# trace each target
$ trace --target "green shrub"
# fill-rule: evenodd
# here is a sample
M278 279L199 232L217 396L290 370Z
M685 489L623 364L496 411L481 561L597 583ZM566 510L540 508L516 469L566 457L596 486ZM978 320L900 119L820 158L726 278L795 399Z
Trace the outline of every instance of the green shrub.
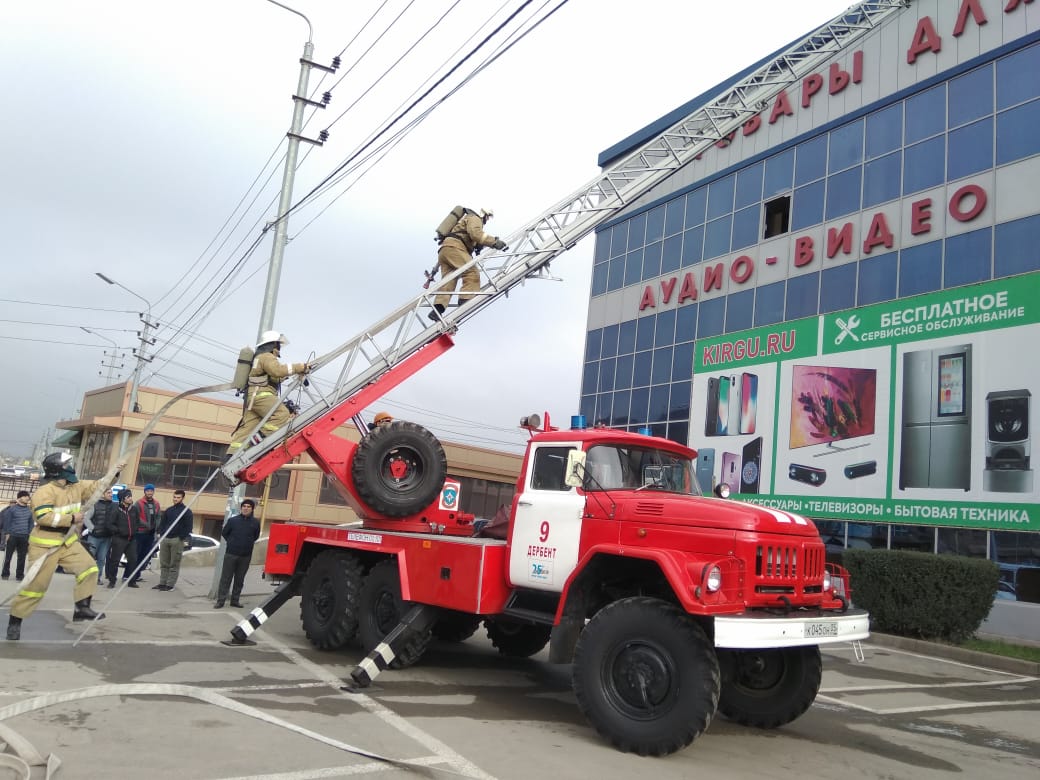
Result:
M973 636L990 611L997 591L999 571L996 563L983 559L895 550L849 550L844 551L844 564L851 574L852 598L855 606L869 611L873 630L908 637L959 642Z

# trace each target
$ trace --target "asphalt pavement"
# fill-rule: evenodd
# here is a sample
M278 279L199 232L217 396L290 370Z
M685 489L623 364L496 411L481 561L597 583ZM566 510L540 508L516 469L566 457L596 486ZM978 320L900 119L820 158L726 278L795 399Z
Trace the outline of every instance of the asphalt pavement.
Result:
M140 589L98 591L93 604L108 613L80 640L86 624L72 622L72 577L57 575L39 610L24 622L22 642L0 642L0 742L25 741L41 762L50 756L62 762L55 778L254 778L269 780L360 776L504 778L627 778L650 772L662 779L700 777L727 780L795 774L804 779L947 780L950 776L1032 780L1040 775L1040 679L1035 665L1000 669L985 660L943 657L929 643L899 644L880 638L862 646L838 645L825 650L823 686L814 706L798 720L772 732L747 729L718 717L692 746L664 759L647 759L614 751L583 719L570 688L569 667L547 664L544 652L529 660L502 659L480 633L462 644L434 643L418 666L384 673L365 692L346 693L341 686L363 654L359 648L324 653L311 647L300 629L298 600L291 600L254 635L255 647L226 647L230 629L272 592L255 565L249 572L241 610L215 610L207 597L213 568L185 568L174 592L154 591L158 573L148 573ZM0 583L0 600L17 588L13 580ZM6 625L7 608L0 608L0 626ZM45 777L42 765L31 776Z

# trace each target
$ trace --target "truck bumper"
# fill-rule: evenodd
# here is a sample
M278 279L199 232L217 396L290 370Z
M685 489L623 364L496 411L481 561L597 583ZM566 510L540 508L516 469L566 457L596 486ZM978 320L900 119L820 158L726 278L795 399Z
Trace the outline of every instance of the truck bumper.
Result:
M866 639L869 635L869 615L865 610L851 609L844 613L822 612L817 611L797 612L782 616L769 613L747 613L743 615L728 617L715 617L714 622L716 648L755 649L827 644L849 642Z

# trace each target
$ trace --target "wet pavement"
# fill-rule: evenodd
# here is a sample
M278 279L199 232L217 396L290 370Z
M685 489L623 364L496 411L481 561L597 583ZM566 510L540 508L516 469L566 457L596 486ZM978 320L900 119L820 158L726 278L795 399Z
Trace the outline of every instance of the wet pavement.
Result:
M234 624L271 593L255 565L248 576L243 610L215 610L205 597L212 580L212 568L184 568L175 592L154 592L155 572L136 590L98 592L93 604L109 613L76 645L86 623L72 623L72 577L57 576L39 610L24 623L21 643L0 642L0 742L6 727L28 740L44 756L52 753L63 762L56 778L204 778L269 778L273 780L377 775L382 777L627 778L651 771L659 778L748 778L796 774L801 778L980 778L1035 778L1040 775L1040 683L1033 667L998 669L939 656L932 645L909 649L864 642L862 663L850 644L825 649L823 686L814 706L795 722L774 731L750 730L719 717L691 747L665 759L648 759L616 752L584 721L570 689L570 668L546 664L544 653L527 660L502 659L480 632L462 644L433 644L417 667L384 673L366 693L345 693L340 687L362 655L359 648L334 653L318 652L306 641L299 623L299 600L292 600L253 636L257 646L232 648L221 644ZM0 582L0 598L8 597L17 584ZM7 623L7 607L0 608L0 626Z

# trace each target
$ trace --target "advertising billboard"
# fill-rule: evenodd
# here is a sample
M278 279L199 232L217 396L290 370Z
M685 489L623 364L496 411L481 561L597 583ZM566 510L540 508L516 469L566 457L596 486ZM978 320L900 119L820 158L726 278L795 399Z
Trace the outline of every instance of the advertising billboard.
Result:
M1040 390L1040 364L1034 357L1040 337L1040 272L699 340L695 350L690 446L699 451L699 478L729 484L733 497L822 519L841 519L1024 531L1040 531L1040 487L1031 460L1032 397Z

